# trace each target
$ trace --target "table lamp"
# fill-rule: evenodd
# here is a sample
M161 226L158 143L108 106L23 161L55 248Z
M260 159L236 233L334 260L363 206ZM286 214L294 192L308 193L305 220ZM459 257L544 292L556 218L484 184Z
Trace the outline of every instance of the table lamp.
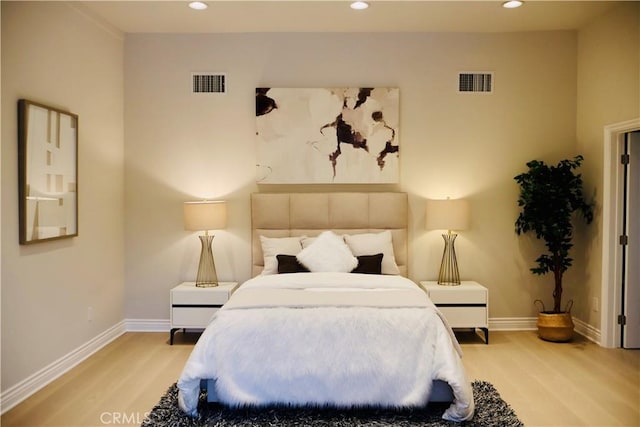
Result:
M445 244L444 250L437 282L440 285L460 285L460 279L454 244L457 234L453 233L452 230L463 230L468 228L469 224L469 206L468 201L461 199L452 200L448 199L445 200L427 200L426 211L426 229L436 229L447 230L447 234L442 234Z
M213 256L211 245L214 236L208 233L209 230L222 229L226 227L227 218L226 201L194 201L194 202L184 202L184 224L185 230L194 231L204 231L204 235L199 236L201 243L201 252L196 281L196 286L201 287L213 287L218 285L218 281Z

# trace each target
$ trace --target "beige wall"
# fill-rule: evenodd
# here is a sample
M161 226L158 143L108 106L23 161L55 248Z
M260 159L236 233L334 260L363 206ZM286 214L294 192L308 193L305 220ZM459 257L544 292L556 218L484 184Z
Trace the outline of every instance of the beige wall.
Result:
M126 318L168 318L169 289L184 280L194 280L200 246L195 234L182 230L182 201L203 198L229 199L229 228L216 234L214 249L219 279L245 281L250 275L250 238L249 193L256 191L323 191L330 186L256 186L254 177L255 87L395 86L400 88L401 183L396 186L336 186L331 189L402 190L410 194L410 277L417 280L436 278L444 243L438 232L424 230L425 198L467 197L471 200L472 227L458 237L457 248L462 278L480 281L490 289L490 318L526 317L535 315L534 298L551 298L551 277L537 278L528 271L542 246L528 238L517 238L514 231L518 187L512 177L524 170L526 161L537 158L554 162L575 153L576 59L576 32L548 32L501 34L259 34L189 35L127 34L125 46L125 128ZM189 94L190 73L194 71L226 72L229 92L221 97ZM473 95L455 93L458 71L494 71L495 94Z
M581 255L587 259L576 271L576 280L568 286L576 301L575 316L600 330L600 313L590 309L593 299L601 296L602 245L603 229L602 218L604 158L603 132L605 126L640 117L640 2L626 2L582 29L578 34L578 71L577 136L578 150L584 154L586 159L583 171L586 184L595 194L595 219L581 243L585 249ZM586 292L581 291L581 287L586 287Z
M2 1L2 307L2 392L6 390L123 320L123 141L123 36L109 31L78 11L77 7L65 3L29 2L16 3ZM25 246L18 245L17 170L17 101L20 97L67 109L79 115L79 237ZM87 320L87 307L93 307L93 322Z

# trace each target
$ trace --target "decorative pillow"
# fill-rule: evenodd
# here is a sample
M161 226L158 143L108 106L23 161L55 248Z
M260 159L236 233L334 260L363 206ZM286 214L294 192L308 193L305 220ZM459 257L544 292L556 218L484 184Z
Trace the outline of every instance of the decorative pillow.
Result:
M260 236L261 243L264 261L264 268L261 274L265 275L278 273L278 263L276 255L280 254L291 255L296 255L302 250L301 241L302 237L269 238L270 237Z
M363 255L371 255L379 253L383 253L382 266L382 274L399 275L400 271L396 263L393 248L391 231L387 230L379 233L367 233L352 235L344 235L344 239L354 255L358 256Z
M290 255L278 254L276 256L278 264L278 274L292 273L305 272L309 272L309 270L301 264L298 261L295 255Z
M383 253L372 255L365 255L357 256L358 262L358 266L351 273L374 274L381 274L381 266L383 257Z
M317 238L318 237L305 237L307 236L303 237L301 241L302 247L303 249L311 245Z
M312 272L350 272L357 266L358 262L357 258L353 256L349 248L341 237L330 231L325 231L318 236L313 243L308 246L298 253L296 257L298 261Z

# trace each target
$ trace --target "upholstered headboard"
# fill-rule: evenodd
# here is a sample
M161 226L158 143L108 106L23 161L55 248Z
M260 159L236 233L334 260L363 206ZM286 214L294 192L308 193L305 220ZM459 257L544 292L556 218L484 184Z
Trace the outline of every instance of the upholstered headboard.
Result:
M391 230L395 257L402 276L407 276L408 245L407 238L408 229L407 193L384 192L373 193L357 192L344 192L342 193L255 193L251 195L252 233L252 276L259 275L264 266L260 235L268 237L315 236L326 230L331 230L339 234L355 234Z

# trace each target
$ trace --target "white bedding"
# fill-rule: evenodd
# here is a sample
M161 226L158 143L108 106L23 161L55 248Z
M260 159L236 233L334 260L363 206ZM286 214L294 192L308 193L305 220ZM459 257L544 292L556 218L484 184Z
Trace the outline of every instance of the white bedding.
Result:
M423 406L428 402L432 380L446 381L453 390L454 400L442 417L455 422L473 418L474 407L472 391L462 366L460 350L450 330L426 295L412 282L400 276L372 275L345 273L296 273L279 275L258 276L244 283L215 315L195 347L178 382L180 406L185 413L195 417L201 379L215 379L217 397L221 403L233 406L251 404L329 405L343 407L370 405L398 407Z

